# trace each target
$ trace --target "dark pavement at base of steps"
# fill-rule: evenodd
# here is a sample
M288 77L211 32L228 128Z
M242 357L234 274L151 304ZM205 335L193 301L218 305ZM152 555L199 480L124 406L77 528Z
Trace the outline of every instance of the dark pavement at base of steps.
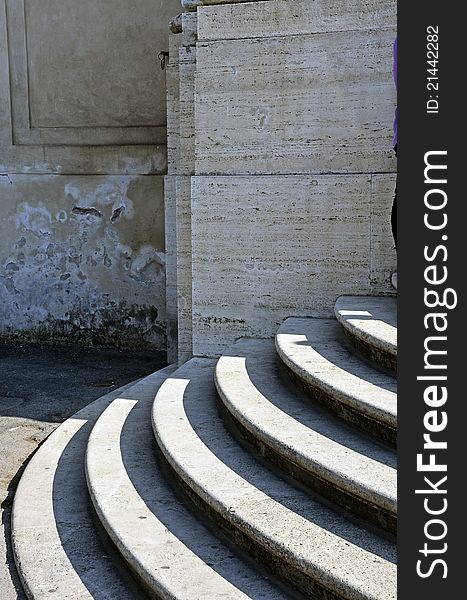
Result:
M89 349L53 345L8 343L0 340L0 493L1 515L0 550L0 599L5 600L25 600L14 566L10 543L10 517L15 488L28 458L40 444L58 425L83 407L104 394L166 366L166 356L164 352L157 352L93 348Z

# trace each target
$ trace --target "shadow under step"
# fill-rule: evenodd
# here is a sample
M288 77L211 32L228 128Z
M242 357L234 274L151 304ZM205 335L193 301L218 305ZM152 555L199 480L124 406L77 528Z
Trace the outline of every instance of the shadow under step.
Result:
M217 396L214 383L215 361L210 359L192 359L165 381L157 394L153 410L153 426L157 442L176 479L183 486L194 503L209 516L215 526L247 552L307 598L325 600L392 600L396 598L396 580L395 547L391 542L359 526L282 480L259 463L235 441L225 428L217 412Z
M222 402L240 434L256 451L284 472L307 487L372 524L395 534L397 527L397 477L395 452L375 443L369 438L328 413L303 401L303 392L299 389L293 390L282 382L277 369L277 358L273 340L248 340L238 341L231 353L222 357L216 365L215 376L216 386Z
M122 573L108 554L95 528L95 522L87 491L84 468L86 443L93 424L99 416L114 399L126 393L134 384L129 384L102 397L81 410L58 427L39 448L24 471L15 494L12 516L12 541L15 560L22 584L29 599L37 600L64 599L97 600L107 600L112 597L121 600L136 600L148 597L139 591L137 585L127 573Z
M397 435L397 383L395 378L376 369L357 357L339 342L340 332L339 324L334 320L307 318L289 318L281 326L276 336L276 349L281 359L295 379L301 383L312 395L314 399L318 401L340 417L361 428L385 443L395 446Z
M397 299L390 297L355 296L342 296L337 301L335 307L335 316L349 339L355 348L371 360L393 371L397 371Z

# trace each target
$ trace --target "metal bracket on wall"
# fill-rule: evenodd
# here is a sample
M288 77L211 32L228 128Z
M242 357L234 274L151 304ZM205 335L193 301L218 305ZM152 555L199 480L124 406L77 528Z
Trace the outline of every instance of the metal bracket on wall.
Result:
M160 60L161 70L163 70L164 71L168 62L169 62L169 52L167 51L161 51L158 56L159 62Z

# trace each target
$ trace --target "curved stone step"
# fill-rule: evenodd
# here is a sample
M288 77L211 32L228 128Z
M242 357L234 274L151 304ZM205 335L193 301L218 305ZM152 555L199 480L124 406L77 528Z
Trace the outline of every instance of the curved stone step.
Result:
M164 382L155 398L153 413L153 426L157 442L174 476L195 503L238 545L298 590L303 597L316 599L375 600L390 600L396 597L395 547L386 540L363 529L285 482L263 467L230 436L217 414L217 402L214 380L215 361L208 359L192 359Z
M146 597L138 594L136 587L123 578L107 554L96 532L87 492L84 470L84 461L87 438L94 422L103 410L117 397L130 388L130 384L104 396L81 410L58 427L35 453L22 475L15 496L12 514L12 540L15 560L22 584L28 597L35 600L107 600L112 597L121 600L133 600Z
M337 301L335 307L335 315L347 335L356 348L371 359L392 370L397 370L397 300L392 297L348 296L342 296Z
M97 513L108 534L129 566L153 596L158 598L211 600L215 598L277 600L286 599L284 593L279 591L236 556L199 522L191 514L178 500L166 482L156 462L154 437L151 428L151 410L156 391L174 368L168 368L142 380L124 395L114 400L102 414L95 425L89 438L86 461L86 467L89 491Z
M290 318L283 323L276 336L276 348L280 357L294 376L310 390L315 398L346 420L366 430L380 439L395 445L397 434L397 406L396 379L378 371L355 356L339 343L340 328L336 320L330 320L307 318Z
M397 475L394 452L381 447L323 411L303 402L299 390L292 390L280 380L277 370L277 358L273 340L249 340L238 341L231 353L220 358L216 366L215 379L217 389L223 403L241 435L249 444L286 473L330 500L353 511L356 515L395 534L397 526Z

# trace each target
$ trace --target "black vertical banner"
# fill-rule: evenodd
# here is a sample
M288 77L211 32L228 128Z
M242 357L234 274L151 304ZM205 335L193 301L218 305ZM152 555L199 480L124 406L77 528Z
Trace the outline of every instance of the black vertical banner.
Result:
M463 574L466 570L464 543L467 527L463 508L467 503L463 490L467 479L465 466L467 437L465 418L467 367L465 343L467 331L465 294L467 229L466 193L461 182L467 176L465 101L462 97L465 77L464 55L465 25L453 2L413 2L401 0L398 6L398 232L398 369L399 475L398 496L399 600L464 598Z

